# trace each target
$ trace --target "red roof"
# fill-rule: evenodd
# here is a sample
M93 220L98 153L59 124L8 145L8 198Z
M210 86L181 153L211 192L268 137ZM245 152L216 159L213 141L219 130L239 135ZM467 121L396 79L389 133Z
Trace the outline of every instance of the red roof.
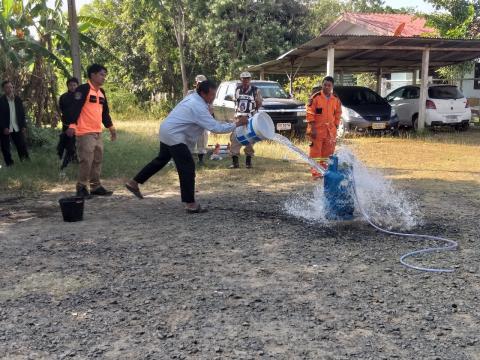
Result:
M321 34L331 34L340 35L335 27L342 22L348 22L365 28L379 35L390 36L395 36L410 37L423 35L428 33L430 36L435 33L434 29L426 26L426 19L419 16L404 14L367 13L345 13L326 29Z

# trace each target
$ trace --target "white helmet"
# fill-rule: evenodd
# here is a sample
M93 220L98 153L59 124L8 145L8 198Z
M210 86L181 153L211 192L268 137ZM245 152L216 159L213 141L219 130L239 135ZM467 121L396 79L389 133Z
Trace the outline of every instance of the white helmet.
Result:
M204 75L197 75L195 78L195 82L198 83L202 82L207 80L207 77Z
M243 71L240 75L240 79L246 78L250 78L252 77L250 73L251 72L246 71L244 73Z

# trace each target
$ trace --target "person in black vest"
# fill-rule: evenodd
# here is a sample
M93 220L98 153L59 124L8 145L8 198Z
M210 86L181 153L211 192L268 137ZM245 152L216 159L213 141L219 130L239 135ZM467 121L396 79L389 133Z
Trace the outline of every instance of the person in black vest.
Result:
M30 159L25 139L26 129L26 123L25 112L22 101L14 92L14 85L9 81L7 80L2 82L2 88L5 94L0 99L0 126L1 136L0 140L2 153L6 167L14 164L10 150L10 138L13 142L17 150L20 160Z
M259 89L253 85L251 85L251 74L248 72L243 72L240 76L242 83L236 88L235 95L235 117L250 117L258 111L262 104L263 100ZM242 146L235 137L235 133L232 133L231 138L231 146L230 153L232 157L232 162L231 169L239 168L239 159L240 151ZM254 150L252 145L247 145L244 149L246 157L246 168L252 168L252 158L254 154Z
M66 84L68 89L68 91L60 96L59 101L59 107L61 111L62 115L62 132L60 135L59 143L57 147L57 152L59 157L62 161L61 169L63 169L67 166L69 162L73 161L76 157L75 136L69 137L65 133L69 126L70 122L68 119L68 115L71 107L75 100L74 95L79 83L78 79L74 77L68 79Z

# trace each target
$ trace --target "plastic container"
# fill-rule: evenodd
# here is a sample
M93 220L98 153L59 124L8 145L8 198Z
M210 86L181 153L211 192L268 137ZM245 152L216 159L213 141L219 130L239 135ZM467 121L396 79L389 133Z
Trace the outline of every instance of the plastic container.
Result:
M326 218L330 220L349 220L353 219L354 209L354 193L352 177L352 170L350 165L346 164L339 165L337 156L333 155L330 159L328 170L324 176L324 188L326 211Z
M266 112L261 112L256 114L252 117L248 119L248 124L245 126L237 127L235 130L235 136L239 143L243 145L251 145L262 140L273 139L275 133L275 129L274 124L271 118Z
M83 220L84 204L84 198L80 197L70 197L66 198L63 198L59 200L60 207L62 212L63 220L66 222L75 222Z

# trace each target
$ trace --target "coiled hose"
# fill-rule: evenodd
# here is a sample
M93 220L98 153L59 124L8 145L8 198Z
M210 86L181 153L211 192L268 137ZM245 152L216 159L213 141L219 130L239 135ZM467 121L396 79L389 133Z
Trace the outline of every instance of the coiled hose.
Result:
M444 251L453 251L458 249L458 242L445 238L436 236L408 233L403 233L391 231L382 228L373 222L373 221L362 206L359 200L354 175L352 170L352 179L355 199L359 209L363 216L370 225L379 231L387 234L405 237L426 239L427 240L442 241L446 243L446 245L442 247L432 247L414 251L403 255L400 258L400 263L409 268L422 271L439 273L444 272L452 273L455 269L431 268L424 267L408 264L406 261L407 258L421 254Z

